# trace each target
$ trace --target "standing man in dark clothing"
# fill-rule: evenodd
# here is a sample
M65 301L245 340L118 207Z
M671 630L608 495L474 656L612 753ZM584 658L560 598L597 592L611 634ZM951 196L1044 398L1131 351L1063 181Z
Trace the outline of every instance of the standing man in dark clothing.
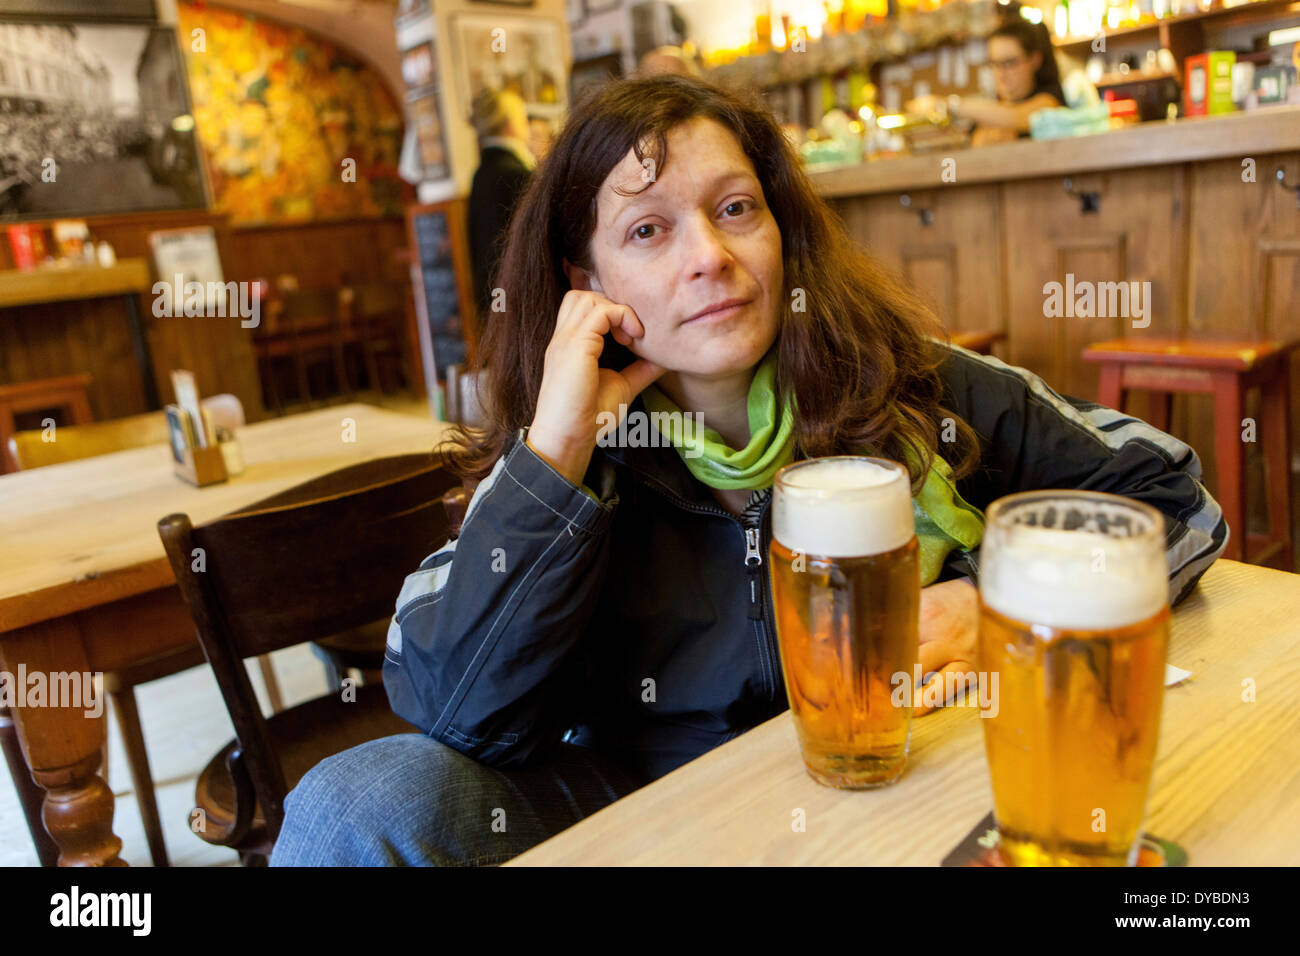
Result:
M481 159L472 181L468 210L468 227L475 300L481 322L491 314L491 276L499 258L511 217L537 161L527 144L529 126L524 101L513 91L483 90L473 100L471 119L478 137Z

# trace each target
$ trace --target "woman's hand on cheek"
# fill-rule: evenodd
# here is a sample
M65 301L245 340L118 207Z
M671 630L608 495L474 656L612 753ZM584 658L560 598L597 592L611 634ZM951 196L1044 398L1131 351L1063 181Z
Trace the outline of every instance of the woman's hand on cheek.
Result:
M922 705L923 700L947 702L944 690L945 675L949 673L971 674L975 672L976 641L978 625L978 594L970 578L964 577L929 586L921 590L919 642L919 659L922 676L933 674L916 692L914 715L923 716L935 708Z
M574 484L580 484L593 452L602 415L609 413L617 415L649 384L661 376L665 369L641 357L621 370L602 368L598 364L609 334L626 347L645 335L645 329L633 309L594 291L572 290L565 294L558 312L554 332L546 350L541 385L527 443L531 448Z

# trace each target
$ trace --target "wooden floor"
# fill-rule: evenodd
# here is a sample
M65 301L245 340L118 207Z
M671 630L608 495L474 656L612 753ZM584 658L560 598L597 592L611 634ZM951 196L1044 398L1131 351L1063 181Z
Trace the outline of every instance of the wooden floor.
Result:
M205 665L136 688L136 695L170 861L173 866L239 866L236 852L207 844L189 830L189 814L192 809L197 776L213 755L233 737L233 729L210 669ZM105 706L108 714L109 766L108 782L116 798L114 831L123 841L121 857L132 866L149 866L151 862L119 733L110 707ZM286 707L326 694L328 686L322 665L305 644L274 653L272 658ZM12 783L0 760L0 866L34 866L38 863ZM364 401L420 417L430 416L424 399L363 397ZM254 661L247 667L265 713L271 712L259 669Z

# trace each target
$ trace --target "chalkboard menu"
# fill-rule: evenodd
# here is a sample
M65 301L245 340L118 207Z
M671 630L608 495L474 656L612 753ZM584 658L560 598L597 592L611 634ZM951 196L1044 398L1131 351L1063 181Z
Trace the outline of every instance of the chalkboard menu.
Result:
M431 206L415 206L409 212L414 286L417 291L417 312L420 322L419 335L426 373L426 383L431 390L446 378L446 368L467 362L467 349L455 259L454 237L451 221L451 203Z

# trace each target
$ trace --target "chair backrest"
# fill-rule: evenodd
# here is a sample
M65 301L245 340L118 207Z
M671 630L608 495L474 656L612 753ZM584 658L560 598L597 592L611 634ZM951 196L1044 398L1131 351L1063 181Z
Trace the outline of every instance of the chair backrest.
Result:
M463 366L458 364L448 367L446 381L446 414L449 422L474 427L483 425L486 420L485 406L487 385L485 368L467 372Z
M18 468L23 470L51 465L170 441L165 415L157 412L84 425L55 427L51 436L43 430L28 430L15 433L10 442L10 452Z
M62 424L86 424L94 421L88 398L88 388L91 381L91 375L83 373L65 377L0 385L0 474L20 468L11 450L13 436L16 430L16 416L28 413L59 410Z
M353 285L353 314L361 318L385 315L400 315L404 311L406 297L411 294L410 283L381 282Z
M20 470L46 466L154 444L166 444L170 439L165 413L153 412L85 425L57 426L51 435L44 430L26 430L15 433L9 440L9 453L15 467ZM243 406L235 395L222 394L203 399L200 404L210 411L215 424L234 430L244 424Z
M286 788L283 772L243 662L246 658L327 636L392 615L404 578L447 541L451 530L441 496L462 486L434 453L371 460L333 472L195 528L185 514L168 515L157 524L180 590L194 619L200 642L221 690L259 801L273 837L278 831Z
M339 289L312 289L308 290L285 292L280 299L280 310L279 319L292 332L324 329L337 325L339 316Z
M89 407L87 395L91 379L89 374L82 373L70 376L0 385L0 404L15 413L56 408L67 409L71 423L83 424L94 420Z

